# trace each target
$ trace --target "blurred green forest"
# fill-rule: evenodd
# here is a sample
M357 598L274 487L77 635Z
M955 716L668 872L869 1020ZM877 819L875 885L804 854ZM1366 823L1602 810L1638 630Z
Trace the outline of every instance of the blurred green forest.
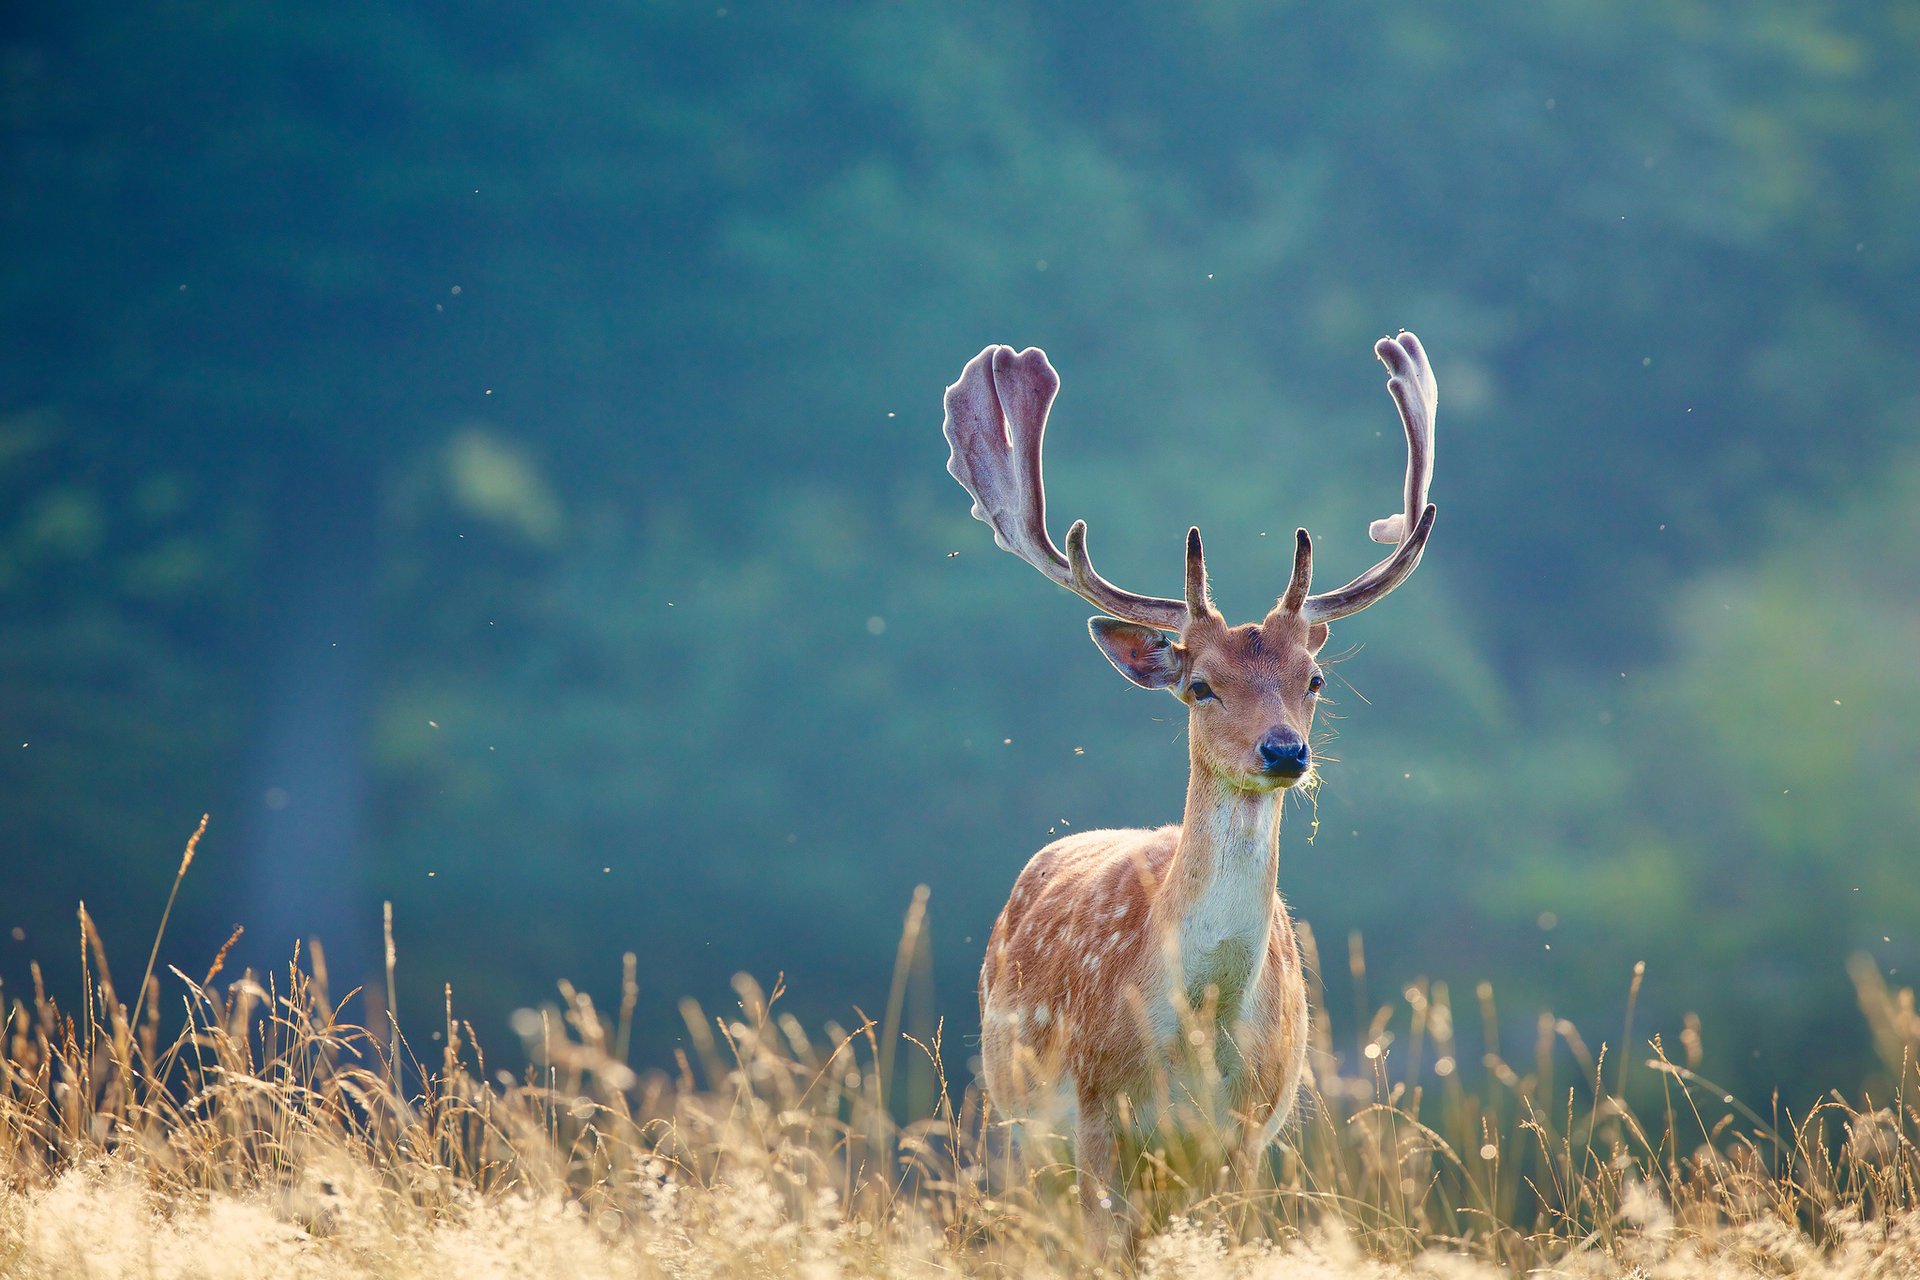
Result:
M1898 977L1920 965L1920 453L1913 337L1920 325L1920 7L1829 3L1000 5L920 4L103 4L14 4L0 20L0 994L21 992L30 958L76 982L81 898L124 968L145 953L186 834L213 814L162 956L197 977L236 921L251 964L285 963L296 935L325 939L339 989L378 971L381 900L393 902L403 1013L437 1020L443 982L484 1034L567 976L615 1001L622 952L638 955L640 1060L668 1062L683 994L715 1003L734 970L785 974L803 1017L880 1005L912 887L931 885L935 1006L968 1035L979 947L1017 868L1052 831L1177 820L1186 770L1179 707L1123 685L1084 639L1084 606L997 550L944 469L939 393L985 343L1045 346L1064 377L1049 444L1055 529L1088 518L1104 571L1133 589L1177 595L1183 529L1201 525L1223 608L1257 618L1286 579L1287 530L1310 527L1329 583L1372 563L1365 522L1393 508L1403 448L1371 340L1404 325L1425 339L1441 382L1435 535L1421 572L1385 605L1335 627L1338 766L1283 832L1282 891L1323 940L1329 989L1348 1007L1347 936L1365 935L1371 999L1418 977L1494 985L1518 1046L1546 1008L1616 1042L1633 962L1648 962L1637 1035L1703 1019L1708 1073L1760 1095L1857 1081L1868 1055L1842 962L1864 949Z

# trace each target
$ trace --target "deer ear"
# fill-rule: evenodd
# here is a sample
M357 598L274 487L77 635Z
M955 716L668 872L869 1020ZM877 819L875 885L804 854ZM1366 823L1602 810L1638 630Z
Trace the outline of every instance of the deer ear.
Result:
M1317 655L1327 642L1330 632L1328 624L1320 621L1310 626L1307 637L1307 647L1310 654Z
M1153 628L1102 616L1090 619L1089 627L1093 640L1118 671L1134 684L1147 689L1165 689L1177 684L1184 674L1185 653L1171 636Z

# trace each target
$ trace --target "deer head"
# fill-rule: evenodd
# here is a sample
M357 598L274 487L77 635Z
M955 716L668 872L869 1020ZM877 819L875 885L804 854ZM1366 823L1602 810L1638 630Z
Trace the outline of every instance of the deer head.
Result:
M996 543L1103 611L1089 623L1094 642L1121 673L1140 687L1167 690L1187 705L1194 760L1226 784L1250 792L1292 787L1313 772L1309 733L1323 679L1316 657L1327 642L1330 622L1364 610L1407 579L1421 558L1438 509L1426 500L1432 473L1436 384L1425 353L1415 335L1404 331L1375 345L1405 430L1408 456L1401 512L1370 524L1369 536L1394 550L1360 576L1333 591L1311 594L1312 544L1306 529L1296 531L1292 576L1273 609L1259 623L1230 627L1211 602L1199 529L1187 533L1184 600L1139 596L1106 582L1090 564L1084 520L1069 527L1064 555L1047 532L1041 454L1047 416L1060 382L1042 350L990 346L967 364L959 380L946 390L944 432L952 448L948 469L975 499L972 514L993 529Z

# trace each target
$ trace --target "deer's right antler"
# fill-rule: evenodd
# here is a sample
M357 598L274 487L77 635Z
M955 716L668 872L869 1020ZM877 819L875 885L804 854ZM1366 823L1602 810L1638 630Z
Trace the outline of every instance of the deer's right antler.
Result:
M975 499L972 514L992 528L996 543L1112 617L1169 631L1182 632L1190 620L1189 606L1181 601L1137 595L1114 586L1094 570L1087 551L1085 521L1076 521L1068 530L1066 555L1054 544L1046 528L1042 459L1042 443L1049 410L1060 383L1044 352L1034 347L1018 353L1003 344L986 348L965 366L961 378L946 390L944 433L952 449L947 469ZM1199 555L1197 539L1191 539L1190 558Z

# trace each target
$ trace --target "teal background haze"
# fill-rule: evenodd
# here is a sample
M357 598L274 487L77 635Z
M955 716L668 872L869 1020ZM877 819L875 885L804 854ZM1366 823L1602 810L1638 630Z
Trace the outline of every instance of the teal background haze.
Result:
M60 990L79 982L75 904L84 899L122 973L145 954L187 833L213 815L160 958L198 977L237 921L247 963L285 964L297 936L324 939L337 991L378 972L381 901L393 903L402 1017L437 1026L444 983L490 1043L564 976L616 1002L622 953L638 957L637 1061L670 1066L682 995L725 1007L732 972L783 973L805 1019L884 1005L903 909L930 885L933 1011L969 1037L980 945L1018 867L1051 833L1178 820L1186 765L1182 708L1123 684L1085 639L1087 607L996 549L944 468L940 392L987 342L1044 346L1064 378L1048 441L1054 534L1084 516L1103 572L1135 591L1177 595L1183 530L1202 526L1220 604L1237 621L1258 618L1284 583L1292 528L1314 530L1320 581L1341 582L1377 557L1365 523L1396 508L1403 443L1370 343L1403 325L1422 335L1439 375L1437 525L1422 570L1385 604L1334 627L1336 741L1317 806L1288 804L1280 886L1321 940L1336 1014L1351 1018L1418 977L1496 989L1508 1053L1526 1052L1543 1009L1617 1044L1632 964L1647 961L1635 1041L1701 1015L1709 1073L1757 1096L1856 1083L1870 1058L1843 964L1864 949L1903 984L1920 964L1920 456L1914 334L1920 331L1920 10L1904 5L1750 3L1094 4L105 4L9 5L0 31L0 999L20 996L33 958ZM1367 939L1367 992L1345 974L1351 933Z

